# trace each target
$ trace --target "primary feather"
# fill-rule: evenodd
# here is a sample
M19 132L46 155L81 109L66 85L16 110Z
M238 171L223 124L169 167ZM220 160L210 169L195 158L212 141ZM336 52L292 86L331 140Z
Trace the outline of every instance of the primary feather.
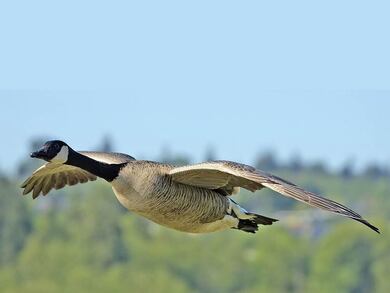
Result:
M251 191L255 191L265 187L273 190L283 195L305 203L318 208L348 217L358 221L366 225L375 231L379 233L379 229L370 224L357 213L343 205L310 192L292 183L281 178L263 171L258 170L250 166L230 161L213 161L176 168L170 171L170 174L174 180L182 183L205 188L216 189L222 189L234 187L242 187Z

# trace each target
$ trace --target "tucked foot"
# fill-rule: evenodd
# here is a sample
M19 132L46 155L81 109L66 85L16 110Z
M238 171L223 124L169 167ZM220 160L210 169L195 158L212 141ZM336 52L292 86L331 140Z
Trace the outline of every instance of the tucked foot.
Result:
M272 223L278 221L278 220L255 214L249 214L249 213L246 215L250 215L253 217L250 219L239 219L238 225L236 229L250 233L256 233L257 230L258 232L258 225L272 225Z
M236 227L233 227L233 229L238 229L250 233L255 233L258 229L258 225L272 225L272 223L279 220L248 212L231 199L230 198L230 203L229 212L232 216L238 219L238 223Z

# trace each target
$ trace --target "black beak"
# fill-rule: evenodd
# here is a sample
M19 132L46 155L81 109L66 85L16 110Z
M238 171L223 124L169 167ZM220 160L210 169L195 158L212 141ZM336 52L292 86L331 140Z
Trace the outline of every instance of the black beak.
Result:
M30 155L31 158L37 158L44 159L46 156L46 152L43 150L39 150L35 152L32 152Z

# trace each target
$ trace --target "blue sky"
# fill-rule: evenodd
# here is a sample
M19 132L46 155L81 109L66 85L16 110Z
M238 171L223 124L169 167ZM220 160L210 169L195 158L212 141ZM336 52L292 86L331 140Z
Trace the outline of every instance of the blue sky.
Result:
M156 158L165 145L173 151L191 155L196 160L202 159L205 149L212 144L217 151L218 157L250 163L259 151L273 147L283 159L298 151L309 160L322 159L336 166L353 156L360 165L373 160L390 164L390 62L389 17L390 5L387 1L117 1L9 1L0 3L0 91L1 105L0 128L2 136L0 147L0 169L10 169L27 151L27 143L32 137L45 135L65 140L77 149L89 149L99 144L102 135L110 134L118 150L140 157Z

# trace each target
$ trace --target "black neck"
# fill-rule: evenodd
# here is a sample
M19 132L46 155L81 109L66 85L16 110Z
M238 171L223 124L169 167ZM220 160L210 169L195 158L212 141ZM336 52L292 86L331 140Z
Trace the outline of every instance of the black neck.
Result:
M113 181L118 175L121 168L127 163L119 164L109 164L98 161L83 155L69 148L69 153L67 162L64 164L75 166L87 171L99 177L104 179L109 182Z

